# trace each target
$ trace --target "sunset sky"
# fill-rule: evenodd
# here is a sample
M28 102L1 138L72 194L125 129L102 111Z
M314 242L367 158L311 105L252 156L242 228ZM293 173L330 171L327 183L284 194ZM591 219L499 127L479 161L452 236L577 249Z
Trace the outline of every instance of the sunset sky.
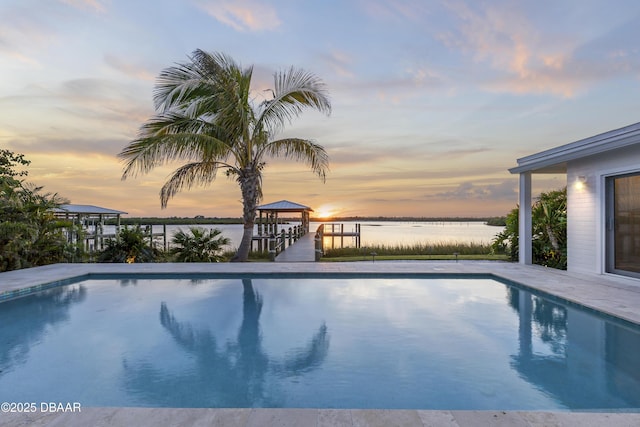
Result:
M153 114L152 89L160 70L186 60L195 49L224 52L246 67L253 64L256 96L273 85L273 73L296 65L320 76L329 88L333 111L329 118L308 110L281 135L314 139L328 150L331 170L324 184L302 164L269 161L264 176L264 203L286 199L313 207L318 212L349 216L500 216L516 206L518 179L507 171L520 157L640 121L640 3L636 0L564 0L560 1L468 0L227 0L0 0L0 147L24 154L31 162L29 180L76 203L97 205L128 212L130 216L241 216L240 192L235 182L221 175L210 187L182 192L161 211L158 190L176 165L122 181L122 163L115 157L136 135L141 124ZM560 188L566 184L563 176L534 176L534 191Z

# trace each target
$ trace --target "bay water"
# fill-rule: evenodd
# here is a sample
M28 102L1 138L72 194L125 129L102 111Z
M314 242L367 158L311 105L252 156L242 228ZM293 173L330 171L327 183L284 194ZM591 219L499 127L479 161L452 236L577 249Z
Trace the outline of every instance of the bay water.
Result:
M439 221L435 222L423 221L343 221L329 224L339 224L335 226L336 232L341 224L345 233L355 231L356 223L360 225L362 247L383 245L388 246L412 246L418 244L459 243L489 244L497 234L502 231L503 227L490 226L481 221ZM208 229L219 229L222 236L231 239L230 248L237 248L242 238L243 224L208 224L196 226ZM186 231L195 225L167 225L167 238L169 242L174 234L180 230ZM355 245L355 238L349 237L341 238L336 236L333 243L335 247ZM278 224L278 231L299 225L301 223L292 221L286 224ZM315 232L322 222L311 221L310 232ZM153 233L163 233L163 225L153 225ZM325 245L332 246L331 238L325 237ZM109 227L105 227L105 232L112 232ZM254 234L258 233L256 228Z

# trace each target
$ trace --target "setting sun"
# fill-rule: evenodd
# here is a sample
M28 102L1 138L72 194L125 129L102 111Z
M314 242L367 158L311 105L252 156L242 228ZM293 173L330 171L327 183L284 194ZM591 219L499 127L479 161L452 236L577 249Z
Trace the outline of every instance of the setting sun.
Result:
M337 215L339 211L331 206L324 205L315 210L315 214L314 216L319 219L328 219L333 217Z

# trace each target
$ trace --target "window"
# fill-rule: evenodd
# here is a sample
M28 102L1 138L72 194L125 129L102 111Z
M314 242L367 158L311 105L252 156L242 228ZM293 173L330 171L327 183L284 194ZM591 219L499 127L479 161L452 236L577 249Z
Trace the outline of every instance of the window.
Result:
M606 188L607 192L607 271L619 274L640 277L640 173L632 174L607 178Z

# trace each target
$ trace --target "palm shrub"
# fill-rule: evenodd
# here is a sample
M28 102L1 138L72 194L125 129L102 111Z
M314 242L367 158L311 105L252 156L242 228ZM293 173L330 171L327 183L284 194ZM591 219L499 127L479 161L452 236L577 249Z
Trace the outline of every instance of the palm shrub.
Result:
M144 232L139 225L132 227L124 226L118 233L116 238L106 240L104 249L100 251L97 257L98 262L115 263L140 263L155 262L161 259L161 252L152 246L148 236Z
M542 193L532 207L532 262L536 264L561 269L567 269L567 193L565 188ZM519 243L519 208L515 208L507 215L505 229L495 237L492 243L492 247L495 252L506 253L512 261L517 261L519 256L518 247Z
M222 236L220 229L207 229L200 227L189 227L189 231L186 232L180 229L172 238L172 247L168 253L178 262L218 262L224 259L224 256L220 254L223 249L223 247L230 244L230 239Z

